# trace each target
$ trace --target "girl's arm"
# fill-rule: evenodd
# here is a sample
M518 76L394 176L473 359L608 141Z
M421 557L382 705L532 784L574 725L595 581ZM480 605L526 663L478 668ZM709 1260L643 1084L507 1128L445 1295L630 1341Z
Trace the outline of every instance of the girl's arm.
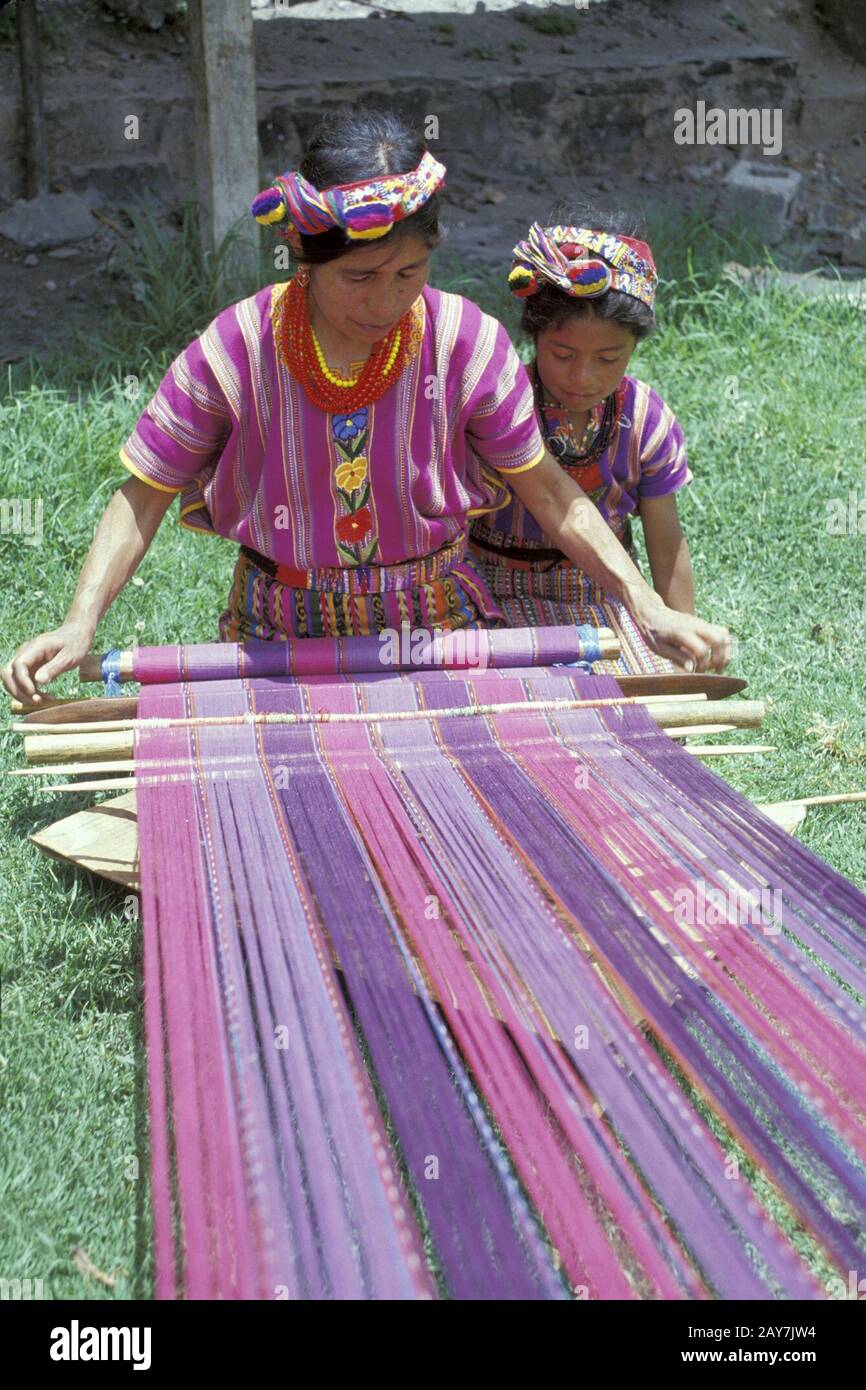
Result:
M694 615L695 607L693 576L688 546L679 517L675 493L642 499L639 510L654 587L667 606L677 611Z
M724 670L732 656L732 639L726 628L705 622L696 616L671 609L647 583L590 499L547 451L541 463L527 470L505 473L507 483L538 522L544 532L564 554L602 588L625 605L650 649L688 670Z
M64 672L78 666L89 651L98 624L114 599L137 569L175 495L174 491L159 489L132 476L113 495L100 521L84 564L68 614L60 626L24 642L0 673L7 691L17 699L38 702L37 684L45 685Z

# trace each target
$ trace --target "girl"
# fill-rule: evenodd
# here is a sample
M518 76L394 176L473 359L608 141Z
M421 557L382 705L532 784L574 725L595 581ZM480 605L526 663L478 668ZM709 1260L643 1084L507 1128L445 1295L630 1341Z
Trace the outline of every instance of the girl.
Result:
M623 600L652 650L692 667L722 669L731 656L728 632L668 607L654 594L586 498L546 451L534 412L530 383L503 326L465 298L428 287L429 252L437 243L442 166L400 118L390 114L363 113L335 117L313 133L299 170L285 173L254 201L252 213L287 239L301 267L297 274L227 308L175 359L120 452L131 476L111 500L101 520L65 622L23 644L2 673L7 689L19 699L39 699L35 688L78 664L89 650L100 618L140 563L170 503L179 494L181 521L187 528L228 538L240 546L233 585L218 627L223 640L368 634L403 627L507 626L507 619L466 554L469 519L503 504L506 476L540 529L553 537L570 560Z
M653 331L657 277L650 246L612 229L611 220L585 217L567 225L532 226L527 239L516 246L508 286L523 302L522 327L535 344L530 369L537 415L548 450L591 500L636 565L631 518L640 517L655 591L668 606L683 613L694 614L694 590L688 547L679 521L675 493L691 480L680 425L664 401L649 385L625 373L636 344ZM622 642L622 657L606 669L637 672L673 669L646 645L626 609L548 540L533 513L515 496L505 506L471 524L470 545L479 568L512 625L590 622L612 626Z

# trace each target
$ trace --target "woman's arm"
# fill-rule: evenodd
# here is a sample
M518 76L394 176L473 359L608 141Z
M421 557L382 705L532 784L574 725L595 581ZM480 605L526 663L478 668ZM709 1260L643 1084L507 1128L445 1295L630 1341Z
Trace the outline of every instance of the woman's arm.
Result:
M693 577L688 545L680 521L675 494L671 493L666 495L641 499L639 513L643 527L647 553L655 590L669 607L680 612L695 615L695 603Z
M578 567L627 608L652 651L690 670L724 670L731 659L731 638L727 629L667 607L659 595L649 586L592 502L547 451L541 463L521 472L504 474L507 482L552 541Z
M117 595L137 569L176 493L156 488L132 476L113 495L100 521L84 564L68 614L61 626L24 642L0 673L4 686L14 698L36 702L41 698L35 686L47 684L62 673L78 666L89 651L98 623Z

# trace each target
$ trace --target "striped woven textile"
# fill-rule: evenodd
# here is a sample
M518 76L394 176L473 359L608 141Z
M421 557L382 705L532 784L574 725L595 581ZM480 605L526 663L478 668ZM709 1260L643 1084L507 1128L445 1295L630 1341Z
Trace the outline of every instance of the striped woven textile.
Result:
M626 607L609 596L597 593L591 601L578 603L568 603L532 594L519 597L498 597L497 602L505 614L511 627L517 630L527 627L580 624L608 627L620 642L620 655L602 659L595 665L596 672L615 676L633 674L674 674L678 668L670 661L658 655L648 647Z
M598 673L617 676L624 674L671 674L677 669L672 662L658 655L648 647L626 607L573 565L557 565L546 571L512 563L507 563L470 544L470 558L513 630L549 626L590 625L610 628L621 644L618 657L601 660L595 667ZM638 553L630 546L629 557L638 565Z
M597 663L601 651L599 630L592 625L536 627L531 630L493 629L455 630L403 627L365 636L204 643L174 646L144 646L133 648L133 679L143 684L184 680L198 681L234 677L247 679L259 676L380 673L384 671L428 667L479 669L556 664Z
M136 733L157 1290L160 1298L347 1299L807 1299L827 1297L862 1264L866 1211L866 897L658 730L643 707L541 708L542 702L616 696L616 680L548 666L471 671L446 669L158 683L141 688L140 716L225 719L261 712L301 718L142 728ZM516 710L467 713L501 703Z

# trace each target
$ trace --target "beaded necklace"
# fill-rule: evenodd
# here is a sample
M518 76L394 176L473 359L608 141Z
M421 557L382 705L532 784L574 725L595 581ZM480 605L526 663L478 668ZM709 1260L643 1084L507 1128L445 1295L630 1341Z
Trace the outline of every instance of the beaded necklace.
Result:
M292 278L277 303L274 313L274 337L282 360L291 374L298 379L310 401L326 413L348 414L379 399L397 379L420 346L421 336L419 317L414 304L383 339L376 344L357 376L344 379L330 370L310 321L307 277L300 274Z

